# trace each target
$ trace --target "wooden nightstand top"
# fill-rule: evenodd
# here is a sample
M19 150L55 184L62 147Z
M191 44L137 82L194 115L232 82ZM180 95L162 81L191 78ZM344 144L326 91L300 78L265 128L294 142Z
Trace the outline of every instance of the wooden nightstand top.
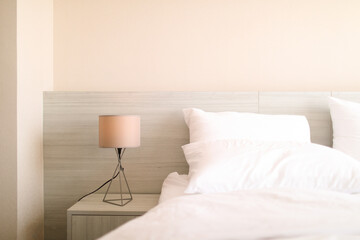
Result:
M159 194L133 194L133 200L124 206L118 206L111 204L103 202L104 194L94 194L87 197L76 203L71 207L67 210L68 214L91 215L142 215L152 208L158 204ZM113 194L108 194L109 198L113 197Z

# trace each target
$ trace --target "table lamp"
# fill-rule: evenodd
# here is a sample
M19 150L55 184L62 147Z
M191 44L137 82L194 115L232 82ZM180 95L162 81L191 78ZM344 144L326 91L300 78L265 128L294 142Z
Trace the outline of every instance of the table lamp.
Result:
M100 115L99 118L99 146L103 148L114 148L117 155L118 162L114 172L103 199L103 201L112 204L120 206L124 206L132 200L132 195L124 172L124 168L122 167L121 160L126 148L134 148L140 146L140 117L132 115ZM113 179L114 179L118 176L119 181L120 185L120 198L110 199L106 199ZM123 186L122 176L127 187L127 193L123 192ZM123 196L127 195L128 197Z

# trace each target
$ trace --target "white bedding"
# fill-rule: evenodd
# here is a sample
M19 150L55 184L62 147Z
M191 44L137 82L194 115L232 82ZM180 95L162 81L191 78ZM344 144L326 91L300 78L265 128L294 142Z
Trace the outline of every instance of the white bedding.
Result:
M162 186L161 193L159 200L159 204L169 199L180 196L184 195L184 192L189 182L188 177L188 175L180 175L176 172L171 172L165 179Z
M201 194L187 195L172 198L162 202L143 216L129 222L101 238L101 240L130 239L152 239L156 240L181 239L275 239L318 240L351 239L360 239L360 195L354 195L336 192L313 190L268 190L248 190L226 193Z

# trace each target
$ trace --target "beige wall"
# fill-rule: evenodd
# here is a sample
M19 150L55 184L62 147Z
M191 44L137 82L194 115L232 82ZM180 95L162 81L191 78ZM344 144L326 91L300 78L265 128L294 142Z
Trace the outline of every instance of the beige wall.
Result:
M15 240L17 229L17 160L17 117L16 106L17 102L16 95L17 90L16 71L16 1L10 0L0 0L0 190L1 194L0 201L0 239Z
M17 48L18 52L17 57L17 69L18 77L17 81L18 85L17 90L17 106L18 120L17 124L18 148L18 225L17 238L23 240L37 240L43 238L44 230L43 166L43 144L42 140L43 102L43 91L52 90L53 74L52 64L53 60L53 23L52 25L53 8L52 1L46 0L17 0Z
M146 90L204 90L245 91L262 90L297 91L360 90L360 1L356 0L175 0L168 1L162 0L145 1L141 0L110 0L106 1L90 0L54 0L54 76L55 90Z

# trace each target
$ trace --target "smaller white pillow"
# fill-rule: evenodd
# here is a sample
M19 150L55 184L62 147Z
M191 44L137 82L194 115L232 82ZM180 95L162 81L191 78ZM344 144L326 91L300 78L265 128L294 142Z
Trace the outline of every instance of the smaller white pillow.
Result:
M333 148L337 149L359 160L360 160L360 104L331 97L329 97L329 104L332 122L333 130Z
M320 145L308 143L280 142L264 142L244 140L214 140L216 141L199 142L188 144L183 146L184 153L187 161L190 167L189 172L189 184L184 193L204 193L227 192L248 189L281 188L314 189L331 190L352 193L356 193L360 192L360 162L337 150Z
M308 122L305 116L291 115L271 115L252 113L228 112L207 112L195 108L183 109L185 121L189 129L190 135L190 142L205 141L220 139L232 139L230 138L270 141L284 141L311 142L310 137L310 130Z

